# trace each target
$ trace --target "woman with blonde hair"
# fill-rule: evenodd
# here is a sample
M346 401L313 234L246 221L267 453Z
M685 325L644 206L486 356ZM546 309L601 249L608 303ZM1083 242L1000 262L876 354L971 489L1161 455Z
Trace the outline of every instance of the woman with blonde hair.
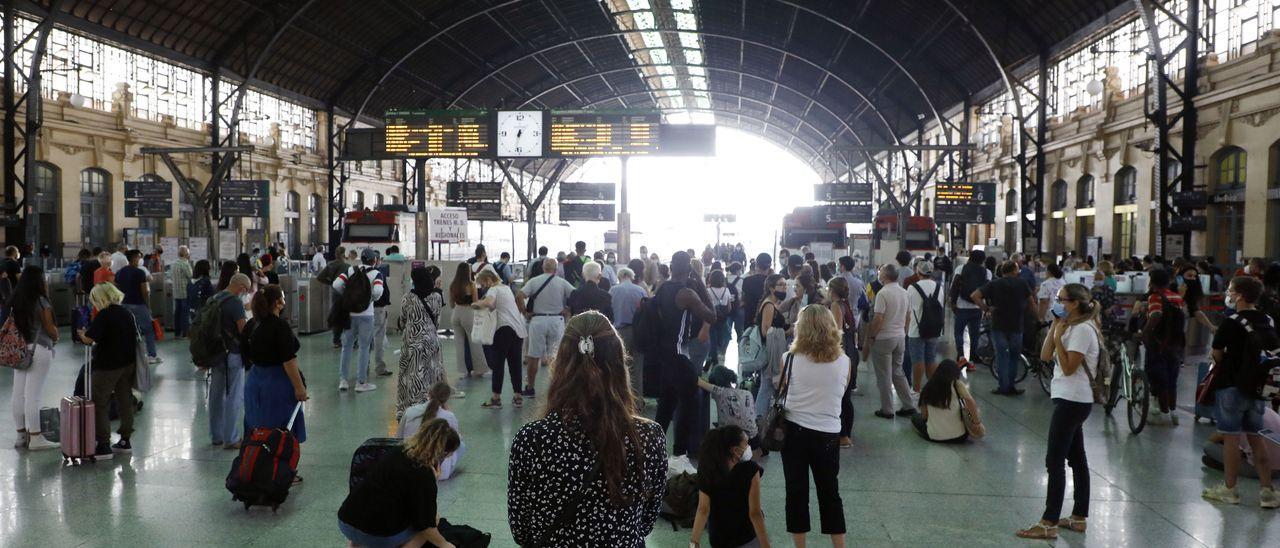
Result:
M347 496L338 513L340 530L353 546L372 547L426 546L454 547L438 531L437 480L441 463L460 446L459 435L442 419L432 419L423 423L416 434L385 454Z
M608 318L591 310L575 316L568 322L553 365L546 406L542 418L523 426L512 442L509 465L508 516L514 541L521 546L586 546L642 547L657 518L666 479L666 444L662 427L638 414L638 403L629 383L626 350Z
M124 294L111 283L103 283L95 286L90 293L90 303L99 311L86 330L80 330L75 334L84 344L92 345L91 379L92 397L96 409L103 410L96 414L96 440L95 459L100 460L112 458L114 452L131 452L130 438L133 432L135 404L132 388L135 378L135 366L137 333L133 316L122 305ZM110 420L106 411L114 398L120 417L119 440L115 445L110 444ZM87 393L82 388L76 393Z
M830 310L821 304L811 304L800 310L795 328L795 340L784 359L781 385L776 396L785 409L786 439L781 453L785 487L785 507L787 531L792 534L794 546L804 548L810 527L808 502L809 476L812 472L818 501L822 534L830 535L833 546L843 547L846 529L842 501L838 492L840 415L842 398L847 394L852 377L851 362L841 346L842 335Z
M1054 320L1041 350L1041 361L1056 360L1050 394L1054 407L1049 427L1046 456L1048 478L1046 507L1041 520L1030 527L1016 532L1017 537L1037 539L1056 539L1059 526L1077 532L1085 532L1090 492L1090 477L1084 445L1083 425L1091 411L1095 400L1091 384L1093 379L1102 378L1105 372L1098 370L1099 357L1102 350L1102 341L1097 319L1100 307L1093 299L1088 288L1072 282L1059 290L1055 298L1066 310L1066 315ZM1070 517L1060 519L1065 491L1065 464L1070 464L1073 474L1074 505Z
M492 375L491 379L492 397L481 405L487 409L500 409L504 368L504 361L511 376L511 384L513 392L512 405L517 408L522 407L522 345L527 333L526 324L523 314L523 296L519 301L508 286L502 284L495 270L487 265L476 274L477 285L486 290L484 298L470 305L475 309L487 309L496 312L496 328L492 344L483 346Z

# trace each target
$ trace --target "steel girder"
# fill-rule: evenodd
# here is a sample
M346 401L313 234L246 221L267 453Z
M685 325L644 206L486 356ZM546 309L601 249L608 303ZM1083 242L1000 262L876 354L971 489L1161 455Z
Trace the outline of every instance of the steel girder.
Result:
M27 212L30 193L34 190L27 185L33 180L36 161L35 154L43 121L41 86L41 67L49 35L60 10L61 0L51 0L49 9L34 31L19 39L15 35L18 19L17 1L5 0L3 7L3 88L0 93L4 115L2 132L3 136L4 204L0 204L5 216L5 242L15 246L20 242L34 242L39 240L39 226L29 218ZM20 58L25 46L33 42L34 48L30 68L23 69ZM27 85L21 95L15 93L19 77ZM20 107L25 107L23 125L19 124L18 112ZM23 198L18 200L17 195L20 190ZM19 136L24 142L18 147Z
M1048 54L1043 50L1038 57L1036 75L1036 102L1034 112L1036 126L1034 136L1029 132L1027 120L1021 117L1016 121L1018 125L1017 148L1014 159L1018 167L1019 221L1019 236L1015 247L1025 253L1039 253L1043 248L1044 220L1045 215L1043 211L1046 163L1043 151L1047 140L1048 82ZM1034 143L1034 154L1028 158L1028 142Z
M1193 99L1198 95L1200 0L1188 1L1185 21L1164 7L1147 0L1132 0L1147 28L1150 45L1149 56L1155 66L1144 96L1144 109L1146 117L1156 129L1155 145L1156 159L1154 178L1158 189L1158 222L1156 229L1155 253L1161 255L1173 252L1190 257L1190 231L1183 232L1181 249L1168 249L1165 235L1175 232L1171 225L1174 215L1190 215L1191 211L1186 207L1180 211L1171 204L1172 191L1193 191L1197 138L1198 112ZM1186 33L1183 39L1169 52L1162 51L1161 41L1154 11L1161 11ZM1181 87L1175 80L1177 67L1172 67L1170 62L1179 51L1185 54L1184 76ZM1180 121L1182 127L1180 152L1170 142L1170 133ZM1172 89L1180 104L1178 112L1169 114L1168 89ZM1175 160L1180 167L1178 174L1170 178L1169 168Z

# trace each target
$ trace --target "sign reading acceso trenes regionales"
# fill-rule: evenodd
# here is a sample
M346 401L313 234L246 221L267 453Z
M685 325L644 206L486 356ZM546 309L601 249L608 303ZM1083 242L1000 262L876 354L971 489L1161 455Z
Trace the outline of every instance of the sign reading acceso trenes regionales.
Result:
M467 236L467 213L465 208L429 208L427 212L428 216L428 239L432 242L449 243L453 244L466 242Z

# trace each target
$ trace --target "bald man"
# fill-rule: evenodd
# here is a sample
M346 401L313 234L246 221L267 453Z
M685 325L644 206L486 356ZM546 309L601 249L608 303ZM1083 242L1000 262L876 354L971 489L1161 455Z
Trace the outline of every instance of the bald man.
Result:
M525 309L529 319L526 358L526 382L522 395L526 397L535 397L534 383L539 364L544 359L549 361L563 336L565 323L568 316L568 301L575 288L562 277L556 275L558 265L555 259L547 259L542 262L542 274L534 277L525 283L521 290L526 299Z

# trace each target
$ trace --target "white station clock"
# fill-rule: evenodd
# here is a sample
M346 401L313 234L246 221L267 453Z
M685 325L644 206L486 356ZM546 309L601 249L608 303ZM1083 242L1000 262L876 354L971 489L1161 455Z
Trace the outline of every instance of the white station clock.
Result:
M537 110L523 110L521 111L498 111L496 123L496 152L498 157L514 157L531 158L542 157L543 151L544 112Z

